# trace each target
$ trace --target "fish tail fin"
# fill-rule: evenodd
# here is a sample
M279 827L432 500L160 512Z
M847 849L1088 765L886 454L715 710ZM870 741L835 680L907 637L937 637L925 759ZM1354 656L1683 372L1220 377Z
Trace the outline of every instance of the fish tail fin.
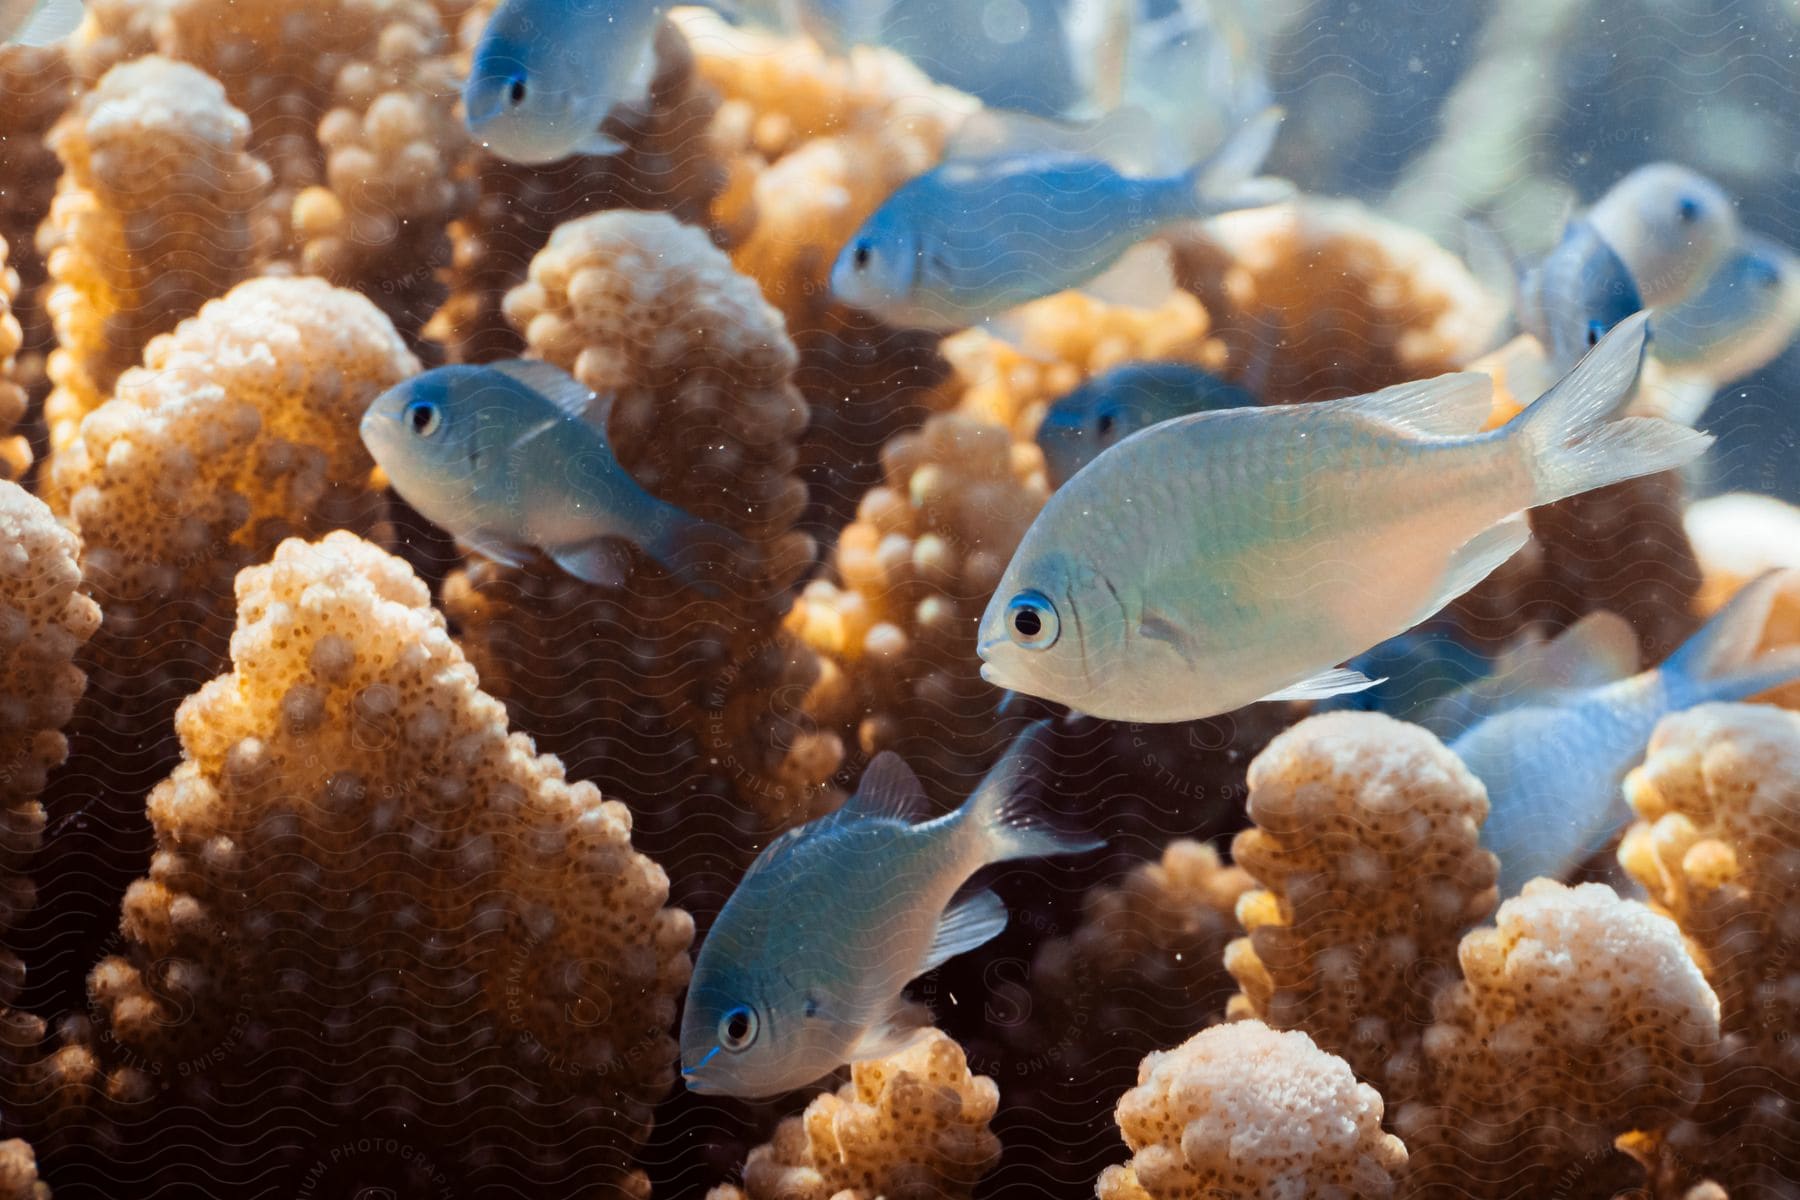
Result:
M1503 428L1503 435L1521 444L1535 484L1531 506L1548 503L1606 485L1683 466L1699 457L1714 439L1710 436L1657 418L1612 419L1625 402L1635 384L1645 350L1647 314L1639 312L1617 325L1561 380Z
M1207 216L1271 205L1290 199L1295 193L1294 185L1286 180L1257 174L1271 149L1285 113L1280 107L1270 105L1237 128L1214 153L1193 166L1185 175L1198 215Z
M1103 840L1069 837L1048 826L1028 799L1027 785L1034 766L1046 757L1054 722L1043 720L1034 723L1015 739L962 808L963 822L982 843L980 861L987 862L1087 852L1104 846Z
M1666 683L1679 706L1743 699L1800 678L1800 647L1789 647L1756 655L1775 596L1782 588L1800 583L1800 570L1771 570L1742 586L1733 598L1667 660L1662 669Z

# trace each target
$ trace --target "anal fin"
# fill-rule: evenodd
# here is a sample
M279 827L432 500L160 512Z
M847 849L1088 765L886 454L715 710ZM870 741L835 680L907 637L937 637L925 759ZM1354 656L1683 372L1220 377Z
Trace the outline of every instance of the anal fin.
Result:
M933 1024L932 1014L925 1005L898 996L885 1015L865 1030L847 1053L847 1060L852 1063L888 1057L905 1049L926 1033Z
M1002 932L1009 920L1005 905L993 891L984 889L951 906L943 915L938 924L933 941L920 968L921 973L934 969L949 959L982 945Z

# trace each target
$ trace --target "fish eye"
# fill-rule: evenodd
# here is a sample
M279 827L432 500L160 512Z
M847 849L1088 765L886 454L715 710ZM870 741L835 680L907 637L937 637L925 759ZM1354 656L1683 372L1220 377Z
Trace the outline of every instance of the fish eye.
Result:
M411 430L419 436L428 438L434 435L442 425L442 415L440 407L434 402L427 400L415 400L406 405L403 411L402 418Z
M739 1005L727 1011L721 1019L718 1028L718 1041L727 1051L740 1052L746 1049L755 1041L758 1030L758 1022L754 1011L747 1006Z
M1589 347L1596 346L1607 331L1604 323L1598 320L1592 320L1588 322L1586 333L1586 342Z
M1677 212L1680 219L1686 223L1692 223L1698 220L1702 212L1702 205L1698 200L1690 196L1682 196L1677 203Z
M853 251L853 264L859 270L868 267L872 257L872 247L870 241L864 240L858 242Z
M1045 650L1055 644L1060 634L1060 623L1055 607L1043 594L1034 590L1027 590L1016 595L1008 605L1006 619L1008 634L1014 643L1027 650Z
M1100 415L1097 426L1097 431L1100 437L1110 436L1115 426L1115 418L1113 412L1107 411Z
M510 81L508 91L508 98L511 105L516 107L524 103L527 95L527 86L524 77L513 77Z

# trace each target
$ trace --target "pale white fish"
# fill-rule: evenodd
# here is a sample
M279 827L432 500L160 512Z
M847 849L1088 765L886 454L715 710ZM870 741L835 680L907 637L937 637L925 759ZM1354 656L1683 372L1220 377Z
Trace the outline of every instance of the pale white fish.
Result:
M1654 355L1671 372L1701 375L1718 387L1753 374L1784 351L1800 330L1800 255L1770 238L1747 233L1701 286L1682 302L1653 313Z
M1660 667L1616 682L1546 697L1544 702L1501 711L1451 742L1452 749L1488 789L1489 814L1482 830L1482 843L1500 859L1500 893L1503 900L1537 876L1562 879L1614 839L1631 817L1620 790L1623 778L1641 759L1654 727L1664 716L1703 703L1744 699L1800 677L1800 647L1756 655L1773 598L1785 581L1781 572L1771 572L1750 583Z
M42 46L64 39L81 23L84 14L82 0L0 0L0 44L15 44L27 46Z
M1487 675L1432 702L1412 720L1448 742L1484 720L1507 709L1539 703L1560 694L1594 688L1629 677L1638 671L1639 651L1635 633L1627 619L1608 611L1597 611L1587 615L1551 639L1534 632L1527 633L1502 652Z
M920 821L926 801L917 779L901 758L888 751L871 761L854 796L837 812L782 835L757 856L701 944L689 989L680 1036L683 1076L691 1090L757 1099L808 1085L846 1063L885 1056L905 1047L931 1023L930 1011L902 995L907 981L998 936L1008 921L998 895L986 889L955 898L969 878L985 865L1015 859L1084 852L1104 843L1065 838L1033 820L1022 801L1033 763L1046 749L1050 725L1040 721L1020 736L959 809L935 820Z
M1163 722L1202 718L1263 699L1316 699L1369 686L1370 679L1335 666L1428 618L1512 556L1530 537L1523 510L1621 480L1681 466L1703 453L1711 437L1655 419L1608 420L1635 382L1644 351L1646 317L1625 320L1563 380L1501 429L1480 433L1491 409L1492 380L1480 374L1449 375L1336 402L1195 413L1152 426L1106 450L1047 501L1008 565L979 625L978 648L986 681L1106 719Z
M1617 252L1634 280L1644 306L1657 307L1678 303L1704 282L1740 238L1734 203L1718 184L1689 168L1665 161L1638 167L1619 181L1588 209L1586 219Z

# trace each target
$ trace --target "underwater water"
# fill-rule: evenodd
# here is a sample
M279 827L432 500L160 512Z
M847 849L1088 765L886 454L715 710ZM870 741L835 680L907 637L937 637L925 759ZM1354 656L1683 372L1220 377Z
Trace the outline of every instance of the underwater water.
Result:
M0 0L0 1197L621 1197L740 1199L1528 1197L1772 1200L1800 1195L1800 7L1684 0L735 0L714 10L619 0Z

